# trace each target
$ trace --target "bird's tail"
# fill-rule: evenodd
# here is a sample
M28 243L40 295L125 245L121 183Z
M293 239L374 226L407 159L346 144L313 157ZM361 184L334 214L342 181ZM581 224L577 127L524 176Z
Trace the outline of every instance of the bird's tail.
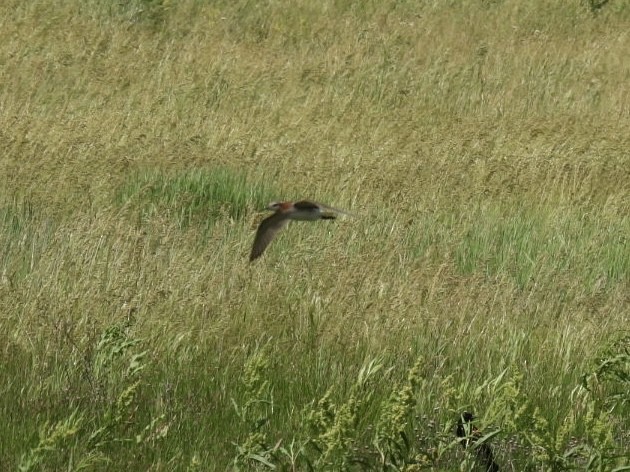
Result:
M319 205L322 209L321 211L323 215L334 215L334 217L341 215L352 217L356 216L356 215L348 211L322 204ZM325 219L329 219L331 218L327 218Z

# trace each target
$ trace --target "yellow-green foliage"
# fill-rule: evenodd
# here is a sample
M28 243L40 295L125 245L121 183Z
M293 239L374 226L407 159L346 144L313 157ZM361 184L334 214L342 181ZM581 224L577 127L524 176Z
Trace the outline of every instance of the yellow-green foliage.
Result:
M404 1L4 0L0 4L0 360L0 470L98 468L105 470L223 470L227 467L376 467L402 470L424 466L454 470L469 464L451 429L462 409L472 410L493 435L497 462L518 471L573 467L601 469L628 463L628 351L614 344L630 327L630 33L630 2L516 0ZM294 223L251 266L246 257L267 200L310 198L352 211L357 216L319 224ZM326 404L330 408L317 433L307 425ZM258 358L252 348L265 345Z

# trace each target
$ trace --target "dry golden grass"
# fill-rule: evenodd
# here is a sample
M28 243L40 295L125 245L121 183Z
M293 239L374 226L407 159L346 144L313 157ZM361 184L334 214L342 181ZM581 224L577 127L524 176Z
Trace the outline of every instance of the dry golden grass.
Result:
M246 413L238 420L231 400L242 406L256 395L242 385L248 359L265 358L275 407L264 430L269 444L307 436L304 416L331 386L338 405L346 400L362 367L377 358L382 368L370 378L372 390L354 427L361 446L379 417L379 405L422 355L424 388L413 413L444 426L464 407L488 413L487 422L505 430L498 459L518 470L542 470L554 461L511 446L508 438L519 437L497 405L503 393L480 385L507 370L511 379L523 377L516 404L536 408L556 432L569 418L578 418L558 441L560 453L572 437L590 445L586 407L576 400L576 387L610 343L627 333L630 320L630 99L627 85L630 74L630 5L614 0L595 15L584 2L348 2L268 2L133 1L109 4L93 1L6 0L0 7L0 322L6 386L0 405L0 470L41 463L45 469L87 467L177 470L196 464L203 470L227 468L250 434ZM312 198L351 210L358 217L329 224L294 224L275 242L261 260L250 266L246 257L266 198ZM138 357L142 375L101 357L108 335ZM627 403L606 418L617 451L628 452ZM195 199L205 184L215 182L217 168L228 182L213 207ZM35 451L38 438L57 437L42 425L64 420L53 454ZM454 469L463 457L451 451L433 461L433 468ZM127 398L134 409L124 421L107 408ZM75 458L59 453L61 443Z

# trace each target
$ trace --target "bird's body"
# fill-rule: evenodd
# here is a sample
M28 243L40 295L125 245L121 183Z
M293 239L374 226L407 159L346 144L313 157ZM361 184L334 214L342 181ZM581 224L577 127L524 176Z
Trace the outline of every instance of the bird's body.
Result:
M275 212L272 215L262 221L257 230L250 256L250 262L260 257L266 248L271 242L279 231L285 227L291 220L302 221L314 221L324 219L335 219L338 214L346 212L322 204L306 200L294 202L272 202L267 208Z
M466 411L461 414L457 424L456 433L457 437L460 438L460 442L465 449L472 445L475 450L478 462L484 468L486 472L499 472L499 466L494 460L494 455L490 446L487 442L478 442L483 436L477 427L472 423L475 418L472 413Z

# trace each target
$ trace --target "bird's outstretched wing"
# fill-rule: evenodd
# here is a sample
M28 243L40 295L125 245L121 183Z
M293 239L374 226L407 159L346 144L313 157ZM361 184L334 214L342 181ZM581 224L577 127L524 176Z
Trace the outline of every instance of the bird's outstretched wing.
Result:
M289 220L283 214L276 213L263 220L258 227L250 255L250 262L260 257L266 248L271 242L279 231L286 226Z
M303 200L294 203L294 207L299 210L312 210L319 209L322 213L327 214L334 216L334 214L341 214L349 216L354 216L353 214L343 210L320 203L307 200Z

